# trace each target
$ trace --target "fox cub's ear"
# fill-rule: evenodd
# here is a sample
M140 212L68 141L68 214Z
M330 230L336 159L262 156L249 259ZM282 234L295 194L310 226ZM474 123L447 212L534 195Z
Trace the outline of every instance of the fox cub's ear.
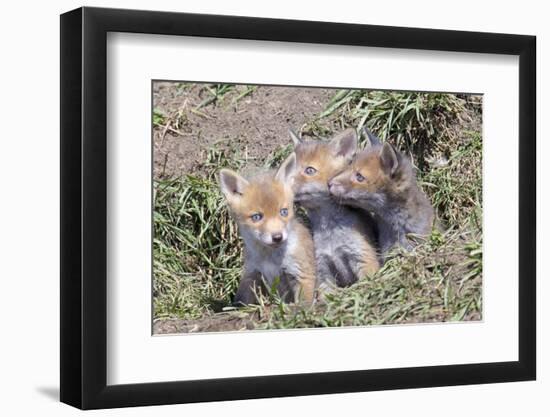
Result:
M296 156L294 152L292 152L281 165L277 171L275 175L275 179L283 183L287 183L291 180L294 173L296 169Z
M300 137L299 137L295 131L289 128L289 134L293 142L294 146L296 146L304 142L303 141Z
M380 159L385 172L391 176L395 173L399 165L399 161L398 156L395 150L392 145L387 142L385 142L382 147L380 154Z
M380 145L382 144L381 140L368 129L369 128L364 127L363 130L364 135L368 138L369 144L371 146L375 146Z
M335 150L337 156L342 156L347 159L351 160L355 153L357 148L357 135L355 129L351 128L348 128L333 138L330 142L331 147Z
M222 169L219 175L220 183L220 187L227 200L231 201L241 196L248 185L248 181L235 172L231 170L227 169Z

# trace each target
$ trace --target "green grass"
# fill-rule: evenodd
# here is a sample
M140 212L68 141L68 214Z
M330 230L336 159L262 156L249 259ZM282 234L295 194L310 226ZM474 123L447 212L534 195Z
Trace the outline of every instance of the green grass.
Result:
M160 126L164 125L165 121L166 121L166 117L163 112L159 109L155 108L153 111L153 125L156 126Z
M455 133L452 128L466 116L466 106L473 108L477 105L481 111L480 103L475 101L469 102L459 95L438 93L395 92L362 90L339 90L332 98L318 118L307 124L304 129L305 133L315 136L325 136L330 131L349 126L355 126L359 132L365 126L384 140L389 140L400 149L410 155L421 170L427 168L427 159L434 155L447 154L452 149ZM330 119L332 124L328 126L321 122L325 119Z
M434 166L421 173L419 181L423 188L429 196L432 203L448 226L456 225L465 219L473 222L473 227L481 230L482 188L482 145L480 132L466 131L461 142L456 142L456 148L450 152L449 158L444 160L444 163Z
M225 321L244 318L253 324L246 326L260 329L339 326L471 320L481 319L482 305L482 187L481 169L482 147L480 127L470 122L480 117L480 100L447 94L404 93L342 90L337 93L319 116L302 127L302 134L326 137L344 127L366 125L384 140L389 140L411 155L419 170L417 178L437 210L442 226L409 253L396 250L378 273L347 288L338 289L313 306L290 305L279 302L275 296L264 298L260 304L236 310L228 307L238 284L242 265L242 247L235 222L231 219L216 182L216 174L221 166L241 170L251 163L270 168L276 167L291 151L291 145L281 146L259 161L248 160L246 152L240 152L225 143L218 143L207 152L199 168L200 175L155 180L154 188L154 319L178 319L200 331L204 324L214 319ZM253 93L253 89L241 85L239 92L220 85L208 88L205 94L214 100L204 105L219 104L225 100L231 103Z
M241 265L241 245L234 243L239 241L236 225L229 217L226 206L218 192L216 184L208 179L188 176L182 179L154 181L154 239L153 243L155 276L153 292L155 299L154 307L155 317L175 317L196 318L205 313L219 310L218 306L229 304L238 283Z
M257 88L257 86L222 84L215 84L211 85L205 85L203 89L208 95L196 106L195 110L198 110L209 105L214 104L222 103L226 96L231 96L230 105L235 105L242 99L253 93Z
M215 84L213 85L208 85L204 86L204 90L208 92L208 96L204 99L199 104L196 108L197 110L201 108L217 102L223 99L226 94L234 89L234 86L229 84Z
M458 230L442 233L434 232L432 236L409 253L395 253L375 276L362 280L349 287L340 289L326 296L325 300L310 307L299 307L278 303L267 306L255 307L260 318L258 328L270 329L278 328L325 327L449 321L479 319L481 310L481 236L466 230Z

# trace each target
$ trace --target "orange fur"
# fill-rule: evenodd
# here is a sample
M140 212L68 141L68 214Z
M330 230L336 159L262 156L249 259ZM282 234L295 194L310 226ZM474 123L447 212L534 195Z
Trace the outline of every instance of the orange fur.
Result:
M378 155L374 153L368 154L359 154L349 167L332 179L332 183L338 183L347 190L352 189L361 189L370 192L375 192L382 188L394 184L390 177L384 172ZM356 174L360 174L366 179L362 182L358 182Z
M340 206L337 201L331 197L328 184L334 176L346 169L356 149L356 137L354 129L347 129L328 141L303 141L291 131L291 136L295 144L296 166L293 187L297 202L307 210L313 230L318 267L318 282L337 279L339 285L348 285L355 280L375 273L380 267L378 253L374 243L375 239L372 220L366 215L361 214L349 208ZM350 269L339 271L342 277L336 278L334 271L327 270L336 266L350 265L354 276L349 273ZM335 247L327 252L325 248L331 246Z
M313 244L310 232L294 217L293 196L289 181L278 179L279 175L263 174L248 181L232 171L222 170L220 174L221 187L245 242L245 259L242 278L236 295L237 301L246 303L254 302L254 291L263 289L262 277L269 288L277 277L282 280L278 288L286 301L313 303L316 278ZM275 233L283 236L281 241L273 241ZM286 215L281 214L282 209L287 209ZM260 213L260 218L253 219Z
M317 146L303 147L298 147L296 151L299 170L299 174L294 178L298 186L302 183L311 182L318 182L327 183L334 175L342 170L348 164L343 156L335 156L333 151L329 143L324 143L320 142L315 144ZM308 176L304 173L304 169L309 166L319 170L315 176Z
M296 225L296 230L301 248L296 254L295 260L299 270L300 274L297 279L300 286L300 291L299 298L300 298L307 303L312 303L314 299L316 283L316 276L314 254L314 246L310 231L303 225L297 222Z
M294 216L293 199L292 191L282 183L267 175L257 178L250 182L239 199L230 203L230 207L238 222L242 223L246 223L249 227L258 228L267 233L273 233L278 231L284 227ZM255 223L251 220L251 216L258 212L262 213L264 217L263 221ZM285 218L280 216L279 212L281 208L287 208L289 215Z
M383 255L396 243L407 249L411 249L413 244L406 236L410 234L421 235L428 235L431 231L434 218L434 210L430 202L417 183L414 169L410 160L387 142L382 145L376 137L375 143L358 153L352 163L342 172L330 180L329 187L332 195L344 204L359 208L371 214L376 220L378 228L378 243Z

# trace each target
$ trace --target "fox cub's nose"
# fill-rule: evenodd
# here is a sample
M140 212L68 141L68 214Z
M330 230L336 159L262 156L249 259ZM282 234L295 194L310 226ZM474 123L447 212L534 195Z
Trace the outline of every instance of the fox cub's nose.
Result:
M279 243L281 242L283 237L282 233L276 233L272 234L272 241L275 243Z
M330 180L327 184L329 193L333 195L337 196L341 194L343 190L342 189L342 184L338 182L339 181L332 179L334 180Z

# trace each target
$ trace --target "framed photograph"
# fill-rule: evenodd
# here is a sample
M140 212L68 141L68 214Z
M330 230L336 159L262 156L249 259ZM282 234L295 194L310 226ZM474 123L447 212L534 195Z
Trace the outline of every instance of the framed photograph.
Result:
M529 36L228 16L91 8L84 7L61 15L61 401L82 409L102 408L534 380L536 375L535 37Z

